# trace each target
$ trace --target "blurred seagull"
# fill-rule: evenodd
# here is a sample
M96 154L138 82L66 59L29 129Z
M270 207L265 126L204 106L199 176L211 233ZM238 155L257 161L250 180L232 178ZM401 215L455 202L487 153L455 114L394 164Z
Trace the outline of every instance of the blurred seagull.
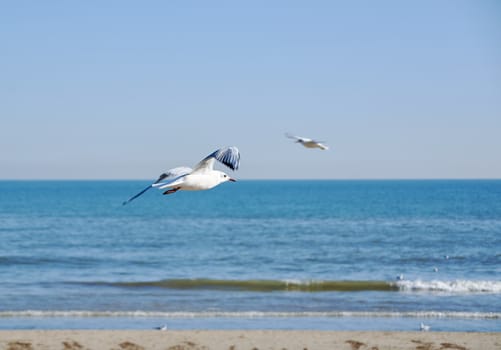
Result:
M161 190L167 189L163 194L171 194L181 190L205 190L210 189L224 182L230 181L235 182L236 180L232 178L224 172L212 169L216 160L233 170L239 169L240 157L239 150L235 147L226 147L217 150L206 157L197 164L194 169L184 166L171 169L160 175L157 180L140 192L122 203L124 206L141 195L151 188L157 188Z
M296 143L301 143L304 147L309 148L319 148L323 150L328 150L328 146L324 145L322 141L316 141L312 139L296 136L286 133L286 137L297 140L296 141Z
M420 330L423 331L429 331L431 327L428 325L423 324L425 323L421 323L420 326Z

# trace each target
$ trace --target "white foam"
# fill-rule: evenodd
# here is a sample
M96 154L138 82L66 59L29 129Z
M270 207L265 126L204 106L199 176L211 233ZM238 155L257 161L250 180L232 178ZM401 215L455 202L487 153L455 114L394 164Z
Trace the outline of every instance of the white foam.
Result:
M428 281L416 280L403 280L395 282L395 285L399 287L400 290L405 291L424 291L450 293L495 293L493 294L501 293L501 281L484 281L462 280L445 281L435 280Z

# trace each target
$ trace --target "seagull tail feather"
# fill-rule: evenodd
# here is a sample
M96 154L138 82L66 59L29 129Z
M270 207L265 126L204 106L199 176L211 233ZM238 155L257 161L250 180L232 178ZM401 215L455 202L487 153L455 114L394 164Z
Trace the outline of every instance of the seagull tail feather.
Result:
M125 205L129 203L130 202L143 194L151 188L153 187L153 183L152 185L148 185L148 187L147 187L140 192L130 198L122 203L122 205Z

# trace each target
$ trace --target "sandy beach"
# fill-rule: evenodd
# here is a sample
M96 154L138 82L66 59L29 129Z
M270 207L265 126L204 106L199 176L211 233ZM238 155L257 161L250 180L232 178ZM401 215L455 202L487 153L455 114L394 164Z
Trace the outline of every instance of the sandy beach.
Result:
M177 350L218 349L233 350L242 349L255 350L267 349L290 350L297 349L320 350L324 349L369 350L398 349L429 350L449 349L456 350L472 349L479 350L501 349L501 333L401 332L316 331L282 331L272 330L268 331L254 330L231 331L209 330L172 331L116 330L2 330L0 334L0 348L7 350L50 349L77 350L83 349L96 350L135 350L148 349Z

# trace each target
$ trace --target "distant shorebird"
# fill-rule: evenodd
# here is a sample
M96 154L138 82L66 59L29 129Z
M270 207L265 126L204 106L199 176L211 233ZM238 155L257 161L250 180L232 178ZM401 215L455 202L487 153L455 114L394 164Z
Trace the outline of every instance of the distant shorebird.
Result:
M430 326L428 325L423 324L425 323L421 323L420 326L420 330L423 331L428 331L430 330Z
M224 182L230 181L235 182L236 180L232 178L224 172L212 169L216 160L233 170L237 170L240 162L240 153L236 147L227 147L216 150L206 157L196 165L194 169L187 167L177 167L167 171L166 173L161 174L157 180L140 192L123 202L123 206L141 195L151 188L157 188L161 190L168 189L163 194L171 194L181 190L189 190L193 191L210 189Z
M324 150L329 150L328 146L327 146L323 144L325 142L321 141L318 141L311 139L292 135L288 133L285 133L286 137L296 140L296 143L301 143L304 147L309 148L318 148Z

